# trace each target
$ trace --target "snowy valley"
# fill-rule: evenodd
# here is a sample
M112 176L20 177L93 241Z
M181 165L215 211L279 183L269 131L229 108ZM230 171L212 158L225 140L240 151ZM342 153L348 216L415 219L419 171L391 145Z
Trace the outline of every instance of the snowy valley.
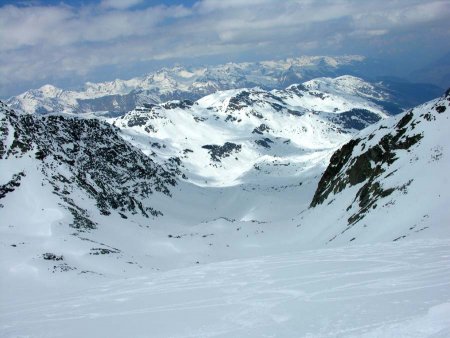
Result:
M190 98L166 101L146 97L124 114L79 111L61 101L42 112L35 101L9 101L18 111L2 103L0 109L0 178L1 288L9 292L3 293L0 311L0 336L73 337L85 336L182 337L240 336L371 337L449 336L450 332L449 244L450 158L449 138L450 93L399 114L400 106L388 90L357 77L346 75L333 78L323 77L281 87L252 81L260 87L233 89L221 87ZM46 87L52 97L68 95Z

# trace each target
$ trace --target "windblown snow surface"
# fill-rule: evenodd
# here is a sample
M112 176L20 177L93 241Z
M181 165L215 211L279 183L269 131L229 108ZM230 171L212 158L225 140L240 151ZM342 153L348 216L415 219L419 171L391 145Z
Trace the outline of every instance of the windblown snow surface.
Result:
M368 245L294 252L209 264L131 278L113 280L78 278L66 276L43 280L38 278L39 272L22 283L3 291L0 313L2 337L448 337L450 333L450 242L444 239Z
M450 337L450 183L448 177L450 166L449 130L450 93L394 118L386 118L376 105L350 105L342 110L332 95L321 98L304 92L298 97L255 90L217 93L193 103L179 101L135 111L108 123L90 122L62 116L22 118L2 111L0 229L0 337ZM141 181L125 163L144 163L144 154L154 160L155 176L179 175L175 186L167 185L168 193L154 192L151 196L142 193ZM120 199L124 208L101 204L85 191L99 189L96 179L108 174L102 185L111 198L129 196L115 181L115 170L119 178L130 175L129 187L140 191L135 201ZM345 129L335 117L351 108L363 109L384 119L358 133L355 128ZM106 151L111 139L116 147L127 150L119 162L104 156L86 158L87 151ZM72 223L75 209L94 223L91 227L77 228ZM164 216L144 217L134 206L139 205L163 212ZM41 135L59 119L61 123L49 140ZM90 177L88 188L75 184L84 171ZM331 103L327 109L315 109L305 101ZM33 130L33 140L25 142L22 128ZM175 154L180 164L171 169L167 164ZM311 110L299 111L293 97ZM41 147L46 146L47 156L43 159ZM232 170L236 162L241 174ZM289 131L282 136L283 126Z

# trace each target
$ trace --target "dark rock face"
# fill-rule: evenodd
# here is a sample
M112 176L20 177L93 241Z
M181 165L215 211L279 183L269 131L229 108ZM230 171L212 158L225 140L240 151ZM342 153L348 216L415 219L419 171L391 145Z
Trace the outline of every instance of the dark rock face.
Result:
M163 108L168 109L174 109L178 108L183 109L188 109L194 105L194 102L190 100L182 100L180 101L174 101L168 102L162 105Z
M12 179L4 185L0 185L0 199L4 198L8 193L12 192L16 189L15 188L19 187L21 183L20 183L22 178L26 176L24 172L20 172L18 173L13 175Z
M7 122L7 115L10 111L7 106L0 101L0 112L5 112L5 114L0 114L0 160L4 156L7 149L6 148L6 141L9 134L9 130Z
M239 152L243 146L229 142L226 142L223 146L217 145L206 145L202 146L202 148L207 149L210 155L212 160L216 162L220 162L222 158L224 158L228 157L234 152Z
M265 131L266 132L270 131L270 128L265 124L261 124L261 125L255 128L254 129L252 132L253 133L262 135Z
M417 117L411 110L401 118L396 125L389 129L382 127L365 138L352 140L332 155L330 162L319 183L310 207L314 207L322 203L332 194L336 194L349 187L362 184L357 192L354 200L347 210L351 209L353 203L358 203L359 210L348 218L349 227L360 221L371 208L376 208L376 202L380 199L388 196L397 190L405 191L406 186L384 188L382 184L382 176L398 158L397 151L402 150L409 150L423 138L423 134L414 129L420 123L433 120L431 112ZM375 143L371 142L377 133L381 133L379 141ZM435 107L435 111L439 114L439 108ZM408 185L413 181L412 180L406 184Z
M287 89L290 92L292 92L301 97L305 95L303 94L309 90L302 84L296 84L291 86Z
M263 139L255 140L255 143L258 145L268 149L271 148L270 144L274 142L269 138L265 138Z
M381 120L380 116L372 112L365 109L356 109L356 108L339 114L335 114L331 115L329 119L333 122L340 126L344 129L349 130L353 129L357 130L361 130Z
M343 168L347 163L351 156L355 147L355 146L362 140L358 139L351 140L340 149L333 154L330 160L330 163L324 173L318 185L318 187L311 203L311 207L315 207L317 205L322 203L327 198L330 193L338 193L344 189L345 185L341 184L337 184L336 179Z
M140 126L144 126L148 121L150 119L146 116L133 116L128 122L128 127Z
M254 99L253 101L250 96L252 94L248 91L243 91L238 94L232 97L230 100L226 111L228 112L232 112L237 111L243 108L250 106L254 103Z
M176 185L180 169L174 164L170 164L170 168L161 166L122 139L118 134L119 129L95 119L84 119L52 115L42 116L17 114L8 110L0 122L0 128L13 131L12 144L8 145L1 139L0 146L2 158L32 156L38 160L42 172L53 188L53 192L61 198L67 208L73 216L73 228L88 230L95 228L95 223L91 221L88 212L76 205L70 195L79 188L95 201L101 215L108 215L113 210L135 214L139 213L145 217L162 215L160 211L156 210L144 203L145 199L155 192L170 195L170 187ZM0 190L6 193L19 184L25 173L21 173Z

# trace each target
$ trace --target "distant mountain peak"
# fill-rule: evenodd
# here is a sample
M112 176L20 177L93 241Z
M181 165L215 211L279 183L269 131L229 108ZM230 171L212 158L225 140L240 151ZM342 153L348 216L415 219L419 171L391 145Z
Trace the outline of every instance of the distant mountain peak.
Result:
M178 65L171 68L165 67L156 71L143 76L127 80L116 79L112 81L99 83L87 82L84 86L84 90L76 91L64 90L48 85L43 86L38 90L31 90L12 98L7 101L14 109L30 113L42 113L55 112L78 113L107 110L115 112L119 111L123 113L137 106L143 101L160 102L175 99L196 99L219 90L259 86L269 89L281 89L291 84L296 83L326 74L330 76L342 75L340 68L363 62L365 58L357 56L327 57L322 56L304 57L290 59L258 62L229 63L221 65L204 67L185 67Z

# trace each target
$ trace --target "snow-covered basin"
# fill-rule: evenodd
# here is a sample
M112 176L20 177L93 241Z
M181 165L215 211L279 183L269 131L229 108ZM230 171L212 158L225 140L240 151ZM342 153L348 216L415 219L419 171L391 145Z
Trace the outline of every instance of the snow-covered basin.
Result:
M20 283L2 286L0 309L0 337L450 337L450 240L421 240L361 245L286 253L249 259L242 259L196 266L124 279L69 274L56 274L54 279L40 283Z

